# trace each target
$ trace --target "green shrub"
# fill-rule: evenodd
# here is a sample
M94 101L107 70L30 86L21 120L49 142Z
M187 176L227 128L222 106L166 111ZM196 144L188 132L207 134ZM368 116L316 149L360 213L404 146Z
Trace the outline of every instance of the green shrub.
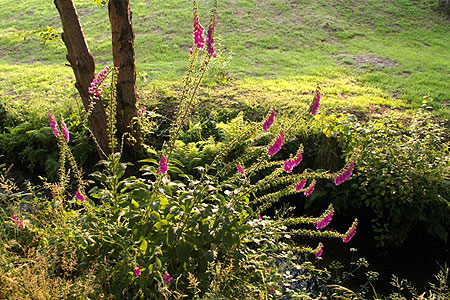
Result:
M40 174L52 179L56 179L59 166L58 150L56 141L51 134L51 129L48 125L47 120L40 122L24 122L12 127L5 127L3 132L0 132L0 152L8 158L8 162L16 165L36 175ZM90 169L87 163L91 163L95 152L93 145L89 141L88 132L84 129L76 115L72 113L66 120L68 128L71 133L71 148L78 161L81 166L85 166Z
M371 220L372 227L379 245L390 243L400 244L404 241L411 230L418 225L423 226L429 233L447 241L450 225L450 202L449 163L448 132L444 125L435 119L423 109L405 119L394 114L364 123L356 121L353 116L331 117L328 126L323 132L329 136L338 136L342 149L346 155L356 152L360 153L354 180L334 195L334 205L341 210L355 208L367 214Z

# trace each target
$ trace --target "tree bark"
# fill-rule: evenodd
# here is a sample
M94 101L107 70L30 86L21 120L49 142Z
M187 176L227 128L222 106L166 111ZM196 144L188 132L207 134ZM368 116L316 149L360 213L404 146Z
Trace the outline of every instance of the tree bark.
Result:
M87 112L90 100L88 89L95 76L95 64L94 59L89 50L74 4L72 0L54 0L54 4L58 10L62 24L63 30L62 38L66 46L68 53L66 57L72 67L76 80L75 85L82 99L83 105ZM88 120L89 125L97 141L96 148L102 158L102 149L105 153L109 153L108 147L107 124L105 109L101 101L96 101ZM98 149L99 145L101 149Z
M115 67L118 68L117 87L117 126L118 132L122 135L126 132L130 132L138 141L137 133L132 131L129 127L134 117L137 117L138 112L137 108L136 85L135 51L134 46L134 40L135 36L132 27L132 17L129 2L129 0L110 0L108 4L109 17L111 25L112 35L112 42L113 62Z

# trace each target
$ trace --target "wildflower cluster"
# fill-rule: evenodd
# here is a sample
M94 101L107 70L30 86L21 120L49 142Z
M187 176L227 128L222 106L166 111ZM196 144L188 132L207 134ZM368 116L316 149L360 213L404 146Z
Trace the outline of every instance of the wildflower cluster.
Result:
M171 159L172 152L170 145L164 145L158 161L152 160L158 167L143 166L142 169L154 175L148 184L135 186L149 191L132 191L133 195L157 195L158 199L170 199L165 209L154 209L150 206L145 205L145 211L137 224L151 224L151 228L161 228L162 224L170 223L171 228L176 228L176 234L169 233L168 243L158 247L165 249L177 248L181 251L200 252L192 255L199 255L203 248L210 249L197 237L203 234L213 234L210 238L214 241L216 232L224 232L227 244L220 242L216 251L222 255L238 247L245 247L245 241L253 239L256 228L266 228L267 224L291 233L306 236L344 238L345 235L332 230L323 230L331 221L334 211L332 206L319 218L294 218L284 221L261 216L265 211L284 196L300 192L309 197L314 191L319 178L333 179L337 174L306 170L300 174L293 174L302 161L304 152L303 146L299 147L295 155L286 160L276 161L272 158L281 150L291 126L274 129L276 110L272 109L263 122L247 128L227 145L210 164L199 167L199 177L183 176L174 164L179 165L176 159ZM145 232L137 229L132 239L141 241L142 252L137 252L135 260L146 270L154 263L152 254L145 250L151 242ZM175 293L177 289L169 284L173 279L171 275L178 271L177 278L184 278L183 272L171 265L163 266L158 270L153 269L153 274L158 272L162 282L162 293ZM256 142L259 135L255 134L258 129L268 133L271 129L278 133L268 145L262 147ZM323 246L320 242L316 249L303 246L294 246L295 252L307 252L319 259L323 253ZM231 151L243 143L247 146L247 153L230 161L225 159ZM148 277L147 271L141 273L141 267L129 264L128 272L136 277L141 276ZM186 118L186 104L191 100L191 96L183 98L177 118ZM289 225L311 224L315 229L290 229ZM189 224L206 222L205 218L209 220L203 229L199 227L191 228ZM170 181L173 173L178 178L185 178L189 182ZM171 139L176 140L179 136L179 131L172 131ZM198 242L195 247L200 250L192 249L190 240ZM264 295L273 288L266 285ZM261 171L270 173L261 179ZM185 264L197 263L186 258ZM223 223L223 218L230 218L229 222ZM144 198L142 203L148 203L148 199ZM267 193L270 189L279 191ZM196 264L194 268L203 268ZM268 232L261 229L262 234ZM239 223L233 223L239 218Z
M273 145L270 146L268 152L268 156L270 157L278 153L281 148L283 144L285 135L284 136L284 131L280 131L280 133L278 137L275 141Z
M329 178L335 181L337 177L338 182L347 180L350 176L355 166L355 159L345 170L338 173L326 175L311 172L308 176L309 171L305 171L301 174L297 175L292 175L292 180L301 179L283 191L277 192L260 197L257 201L265 202L257 212L263 211L269 207L269 203L278 201L280 197L287 195L293 192L302 192L306 196L310 196L313 192L317 183L316 178ZM331 204L326 211L318 218L311 220L307 218L300 218L296 221L291 220L287 221L286 225L291 225L301 223L313 223L318 230L322 230L329 225L335 212ZM356 219L352 226L346 234L340 234L333 231L317 231L300 229L294 232L303 235L335 237L342 238L344 242L349 242L356 232L357 221ZM282 161L282 169L275 170L274 174L279 174L283 171L286 173L292 173L297 166L302 162L304 149L301 145L296 155L292 158ZM285 130L281 130L279 135L275 138L273 143L268 147L268 156L270 158L281 150L285 137L285 133L289 128ZM273 109L261 126L264 131L268 131L274 123L274 118L276 111ZM310 113L316 114L320 104L320 90L318 89L310 106L311 108ZM323 245L321 244L315 249L306 247L298 250L308 252L314 254L317 259L323 254ZM291 181L286 176L282 182ZM238 173L242 174L240 170L241 164L238 165ZM275 177L268 180L276 181ZM273 184L268 184L268 186L273 186Z
M102 92L102 86L106 88L107 84L105 81L109 70L109 68L107 65L97 76L91 83L90 88L89 86L88 92L92 99L98 101L100 96Z
M196 102L195 96L205 75L207 72L211 58L215 58L216 56L214 46L214 30L216 25L217 1L214 1L214 6L211 12L211 18L207 34L207 53L200 55L198 50L204 49L204 40L203 32L204 30L199 21L197 5L197 1L194 1L193 34L194 45L190 50L189 62L187 66L186 75L183 83L184 85L180 97L180 104L178 108L176 118L171 127L169 135L170 138L163 151L165 156L170 156L182 127L188 118L195 100Z
M63 119L61 119L61 125L60 128L52 113L48 111L49 120L49 124L52 129L53 135L56 137L61 154L60 159L60 168L59 172L60 180L60 184L64 187L67 179L67 175L65 170L66 156L69 160L70 168L74 169L75 176L78 182L78 188L75 194L75 199L85 203L85 198L82 191L84 186L84 183L82 179L81 172L78 168L75 160L68 146L70 139L70 134L68 129ZM60 129L62 132L62 137L60 134Z
M325 213L321 216L319 221L317 222L316 227L318 229L322 229L326 227L331 221L334 213L334 209L332 205L330 204L329 208L325 211Z
M13 213L11 217L15 223L16 223L21 230L22 228L23 230L24 226L23 222L18 219Z
M217 4L215 2L215 8L212 10L209 24L206 36L206 41L205 43L204 28L200 23L198 15L197 1L194 1L193 10L193 46L190 50L190 55L194 54L194 51L198 49L203 50L206 42L206 51L211 57L216 58L216 55L214 45L215 41L214 40L214 34L216 23L216 9ZM208 62L208 60L205 60L206 65Z
M211 17L208 28L207 35L207 42L206 40L207 50L208 54L212 56L214 58L216 58L216 55L214 45L214 34L216 23L216 15L214 11L211 15Z
M106 104L107 130L111 153L101 162L106 170L91 174L101 182L92 188L90 195L96 202L87 202L86 184L68 145L70 138L69 130L63 120L58 124L54 116L49 112L49 122L60 149L60 183L51 186L54 199L65 200L66 188L72 175L78 184L68 204L81 209L65 213L65 202L61 214L65 232L71 232L69 236L57 235L70 241L80 259L101 257L109 280L114 284L114 298L141 299L195 299L198 291L212 282L214 273L221 268L227 270L233 282L240 281L246 271L239 270L231 274L233 268L252 270L251 285L259 285L260 296L267 298L276 297L277 280L272 268L276 265L275 255L282 252L296 253L304 251L320 259L324 251L321 242L315 249L302 246L285 246L286 237L290 234L305 236L342 238L344 242L350 241L356 233L357 220L345 235L331 230L323 230L331 221L334 211L332 206L319 218L307 217L285 218L286 214L279 214L277 219L261 215L283 197L298 192L308 196L312 194L319 179L332 179L336 176L346 181L354 168L354 163L341 174L307 170L300 174L294 174L303 159L303 145L287 159L277 161L273 158L282 148L292 125L274 129L276 110L272 110L263 124L254 124L245 129L223 148L210 164L198 167L195 174L183 171L180 162L171 157L174 143L180 136L180 131L189 116L189 112L210 60L216 57L214 35L216 23L216 11L212 12L205 40L204 33L194 1L193 48L185 87L182 91L181 102L169 139L158 156L142 160L155 165L142 165L143 177L132 176L125 178L127 163L121 162L122 149L115 138L116 116L116 69L112 68L112 78L108 90L111 102ZM107 66L93 80L88 90L91 100L99 100L110 70ZM314 116L320 107L320 92L318 89L309 112ZM271 128L275 133L272 142L261 144L260 136L267 137ZM232 150L244 146L245 153L234 158ZM293 229L290 225L306 225L317 227L314 229ZM20 229L24 227L23 222L13 214L11 218ZM255 268L239 268L251 260L256 260ZM252 289L239 288L233 290L247 296ZM198 49L205 49L202 60L198 63ZM197 283L191 272L201 275ZM254 134L261 126L264 133L259 135ZM294 123L307 115L306 111ZM65 170L67 163L72 170ZM189 280L194 287L190 291ZM174 172L176 180L170 179ZM207 290L200 293L207 295Z
M271 127L274 122L274 120L276 113L276 109L274 109L271 113L267 119L264 123L263 126L263 130L266 131Z
M342 237L343 242L347 243L353 238L356 233L356 230L358 222L356 218L352 225L346 233L343 238Z
M303 158L303 149L301 149L300 153L298 153L296 158L290 160L286 160L284 163L284 171L287 173L291 173L295 167L299 165Z
M334 182L336 186L340 185L341 184L351 177L352 173L354 169L355 163L353 160L348 167L346 171L338 175L338 176L334 178Z
M320 102L321 96L320 90L321 89L317 88L316 93L314 97L313 101L310 106L310 113L313 117L314 116L316 115L318 111L320 106Z
M52 129L52 133L53 131L54 136L58 138L60 133L58 129L58 125L53 115L49 112L48 111L49 121L50 126Z
M205 41L203 33L204 35L204 30L203 26L199 23L199 19L197 13L197 7L198 6L194 5L194 9L193 28L193 41L195 46L199 49L203 49Z

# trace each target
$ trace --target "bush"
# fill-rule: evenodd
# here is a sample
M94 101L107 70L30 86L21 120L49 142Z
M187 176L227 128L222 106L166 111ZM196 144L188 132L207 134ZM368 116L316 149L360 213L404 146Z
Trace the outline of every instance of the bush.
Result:
M18 167L30 172L35 175L44 175L53 180L57 179L57 174L59 166L57 144L51 134L51 130L46 120L42 120L38 122L25 121L14 126L2 128L4 132L0 131L0 154L4 154L8 159L8 163L12 163ZM72 150L81 166L89 168L88 164L92 162L93 153L95 153L95 149L88 139L89 134L81 125L79 118L76 114L72 114L66 118L66 123L71 133L72 143Z
M353 208L365 211L370 218L372 227L379 245L392 244L401 244L416 225L423 226L429 233L447 241L450 225L450 183L448 179L450 158L448 148L448 130L428 113L422 109L407 119L391 114L384 118L364 123L357 122L353 116L333 117L324 132L329 136L337 136L345 154L359 153L360 157L356 168L356 179L344 186L347 188L335 193L333 202L338 210Z

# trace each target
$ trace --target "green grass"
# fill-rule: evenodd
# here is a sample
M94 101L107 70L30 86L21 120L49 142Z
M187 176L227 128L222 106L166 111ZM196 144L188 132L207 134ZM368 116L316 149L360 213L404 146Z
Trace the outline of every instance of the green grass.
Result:
M323 95L321 106L321 112L333 112L337 111L353 113L361 116L379 112L381 108L398 109L403 109L407 107L405 103L395 100L379 88L360 86L355 78L347 76L339 76L331 78L320 75L301 75L297 76L280 77L273 79L249 78L237 81L234 85L200 89L200 100L204 102L213 101L220 104L215 107L223 107L231 105L235 102L242 104L252 110L260 111L262 119L269 107L275 107L290 115L296 112L302 112L310 105L317 84L320 84Z
M54 65L45 65L41 63L26 65L14 65L0 64L0 105L4 107L10 118L20 122L26 121L35 122L46 118L48 110L58 114L64 113L75 99L74 95L75 91L72 78L73 75L69 69L62 66Z
M216 31L222 53L232 56L228 70L238 78L233 89L262 85L268 87L282 83L294 87L286 92L269 88L239 101L263 101L271 104L275 99L296 100L304 85L308 91L317 83L326 83L324 104L329 101L333 109L368 111L372 105L404 108L420 107L424 95L430 95L437 112L445 118L449 118L450 83L450 21L434 10L437 1L389 0L338 1L318 0L225 0L219 2L219 23ZM66 101L72 78L69 67L65 67L65 48L62 41L43 43L34 37L25 41L18 34L23 30L30 31L49 24L61 32L60 20L52 1L42 0L27 0L19 1L5 0L0 2L0 101L20 110L22 101L29 112L38 113L38 108ZM183 74L191 41L191 2L179 0L155 1L131 0L135 35L137 70L148 74L150 81L177 81ZM110 33L106 7L98 7L88 0L75 0L91 51L99 65L111 64ZM212 1L199 1L201 23L206 26ZM149 88L148 83L139 85L144 90ZM351 97L346 91L356 91Z

